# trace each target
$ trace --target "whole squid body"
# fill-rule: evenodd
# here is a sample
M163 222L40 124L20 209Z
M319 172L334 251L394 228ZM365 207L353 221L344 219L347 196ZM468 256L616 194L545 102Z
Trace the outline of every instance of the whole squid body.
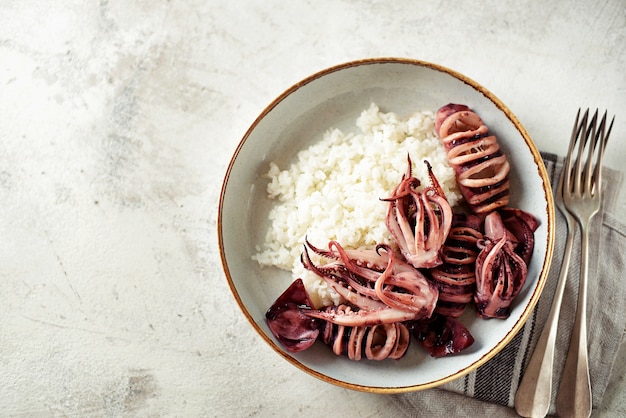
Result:
M458 186L464 198L474 213L487 213L509 204L509 176L510 166L506 156L501 150L495 135L490 135L488 128L479 116L466 105L450 103L440 108L437 112L435 120L435 129L445 148L449 163L455 172Z

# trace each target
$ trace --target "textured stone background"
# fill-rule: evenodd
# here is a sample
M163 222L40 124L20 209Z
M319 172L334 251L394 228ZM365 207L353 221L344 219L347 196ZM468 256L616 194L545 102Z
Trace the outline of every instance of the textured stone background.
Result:
M463 73L487 87L514 111L542 150L564 154L576 108L583 106L607 108L619 115L606 164L621 170L626 149L626 9L622 0L583 2L525 0L513 2L396 1L227 1L103 0L99 2L4 0L0 8L0 416L397 416L402 414L386 396L348 391L307 376L274 354L252 330L233 299L223 273L217 247L216 214L221 182L234 148L258 113L276 96L303 77L332 65L363 57L390 56L415 58L438 63ZM424 393L424 413L514 416L515 412L435 390ZM626 414L623 354L599 417Z

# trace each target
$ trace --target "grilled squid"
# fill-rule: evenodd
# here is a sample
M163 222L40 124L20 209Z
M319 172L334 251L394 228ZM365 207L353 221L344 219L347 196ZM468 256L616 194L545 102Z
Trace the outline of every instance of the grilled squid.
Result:
M410 334L408 328L402 323L375 324L368 326L354 326L340 325L326 320L321 322L321 338L324 343L332 348L334 354L347 356L351 360L359 361L363 358L370 360L398 359L404 356L408 348L410 340ZM345 305L327 307L325 312L332 312L334 316L350 316L353 312L352 307Z
M484 230L484 239L477 242L480 251L475 262L476 270L476 290L474 298L478 316L484 318L498 318L505 319L510 315L512 303L521 290L526 281L528 270L526 263L516 250L518 246L517 238L508 230L499 213L494 211L485 217Z
M452 226L442 250L442 264L429 271L439 291L439 298L434 312L456 319L461 316L467 304L472 302L476 284L475 263L479 250L477 246L477 241L483 239L482 228L482 220L476 215L469 215L461 213L454 213L452 221Z
M431 318L410 322L409 325L411 333L423 348L433 357L441 357L461 352L470 346L474 343L474 338L468 329L458 319L435 313Z
M421 184L420 180L412 175L411 160L409 156L406 171L401 180L394 190L391 197L384 199L389 202L386 220L388 229L393 237L406 261L416 268L431 268L441 264L441 250L451 226L452 210L450 205L440 184L433 173L430 163L425 160L431 185L420 192L418 188Z
M509 201L509 176L510 167L505 154L501 150L495 135L490 135L487 127L478 115L465 105L450 103L440 108L437 113L435 123L435 129L446 150L449 163L454 170L460 191L474 213L487 213L507 205Z

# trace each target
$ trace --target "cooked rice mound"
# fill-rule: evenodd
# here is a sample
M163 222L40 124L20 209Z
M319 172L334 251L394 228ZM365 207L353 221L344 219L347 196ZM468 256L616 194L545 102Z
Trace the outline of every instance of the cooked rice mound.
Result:
M392 243L391 236L387 230L385 222L387 203L379 200L389 196L406 170L408 154L413 162L413 174L425 185L430 185L424 160L428 160L451 205L455 206L461 197L456 184L454 172L448 164L445 151L434 130L434 113L430 111L419 111L403 118L394 113L382 113L374 103L356 119L357 133L348 133L335 129L329 130L320 141L298 153L294 162L286 169L282 170L273 161L269 164L267 192L269 198L276 201L269 214L270 225L263 244L253 258L263 266L272 266L292 272L293 278L302 278L314 304L318 307L340 303L341 298L319 278L302 267L300 260L305 237L315 246L325 248L330 240L337 240L344 248L372 248L381 243Z

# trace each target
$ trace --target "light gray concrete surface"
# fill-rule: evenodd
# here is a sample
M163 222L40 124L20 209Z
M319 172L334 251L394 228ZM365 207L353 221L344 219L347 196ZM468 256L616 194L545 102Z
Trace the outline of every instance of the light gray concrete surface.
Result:
M450 67L486 86L515 113L541 150L564 154L575 111L580 106L607 108L618 114L606 164L623 170L626 151L626 9L622 0L584 2L523 0L513 2L405 1L214 1L119 0L99 1L5 1L0 4L0 388L0 416L403 416L387 396L352 391L329 385L301 372L276 355L249 326L229 290L220 262L216 230L218 198L224 173L237 144L260 111L289 86L318 70L354 59L387 56L417 58ZM430 414L515 416L515 412L435 390L422 393L425 410ZM625 354L622 349L599 416L626 415Z

